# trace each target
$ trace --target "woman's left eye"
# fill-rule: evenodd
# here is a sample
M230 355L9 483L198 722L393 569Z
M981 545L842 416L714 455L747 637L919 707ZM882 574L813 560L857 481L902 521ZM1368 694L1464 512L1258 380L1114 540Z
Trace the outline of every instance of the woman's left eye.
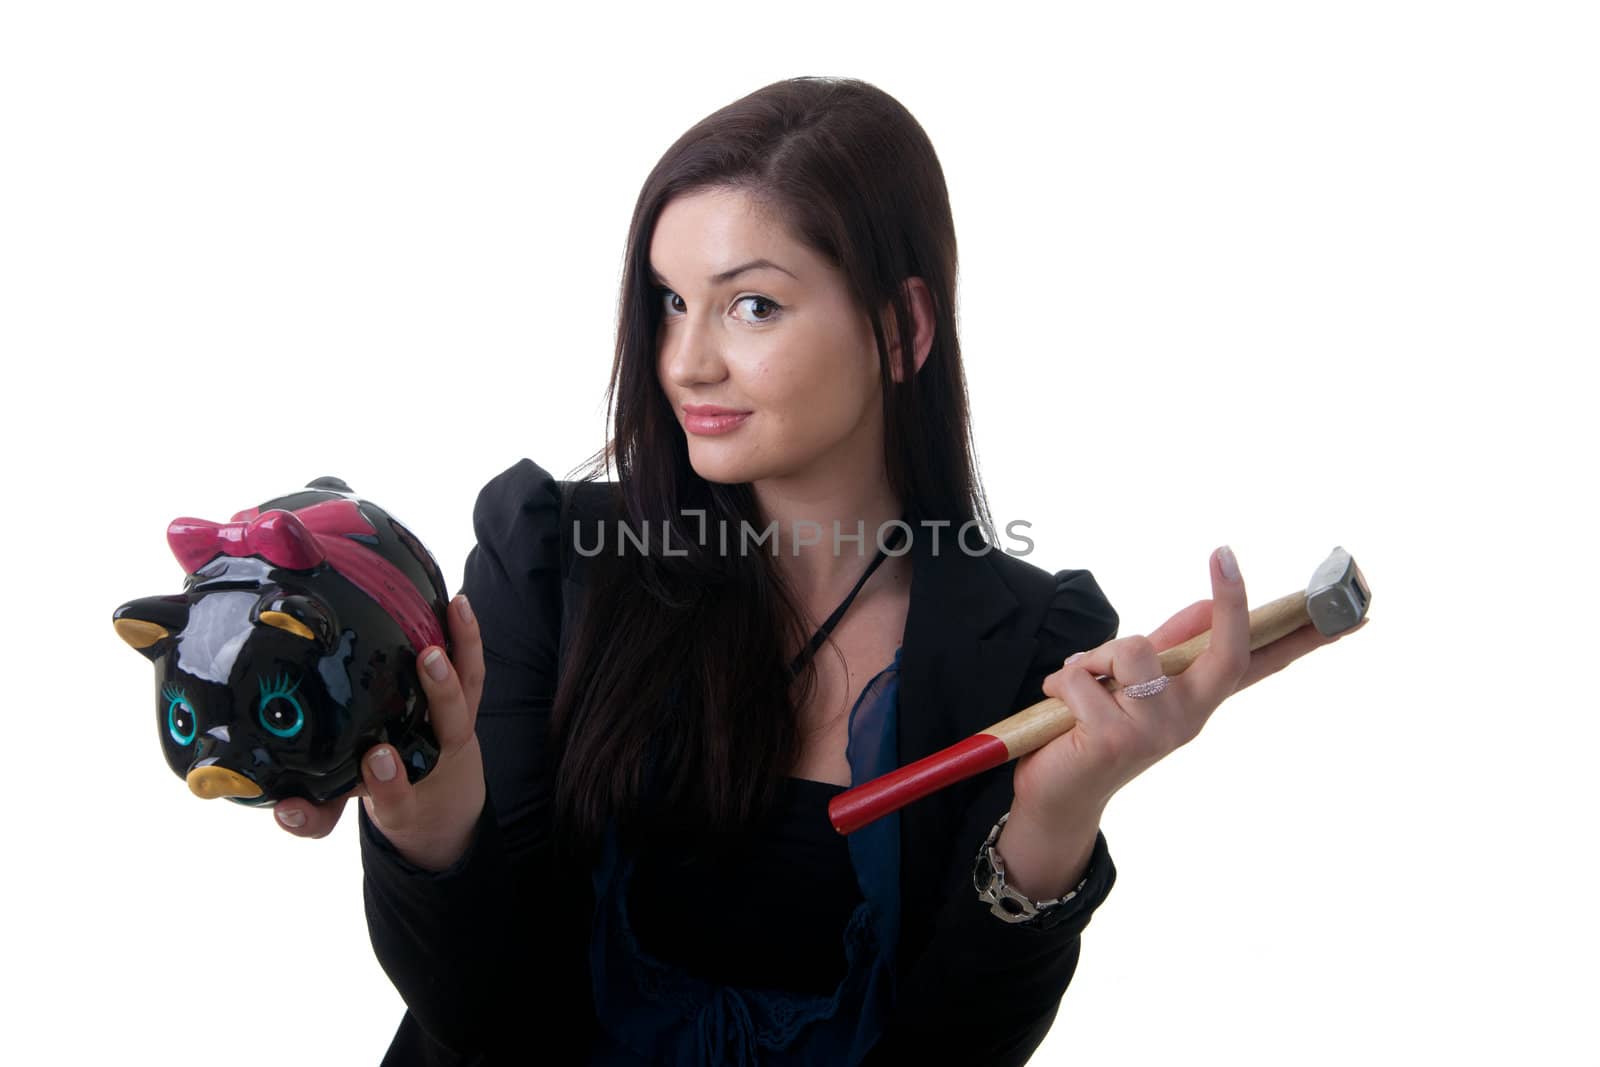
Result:
M751 321L760 322L768 322L776 318L782 307L775 302L765 297L751 295L740 298L735 304L742 304L746 302L750 302L768 309L765 314L758 314L752 308L752 314L756 317Z

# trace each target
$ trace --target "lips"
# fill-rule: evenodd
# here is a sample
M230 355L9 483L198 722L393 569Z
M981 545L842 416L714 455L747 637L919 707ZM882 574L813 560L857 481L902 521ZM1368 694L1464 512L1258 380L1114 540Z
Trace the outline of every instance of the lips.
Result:
M683 405L685 430L692 434L705 436L726 433L735 429L747 419L752 412L727 408L716 405Z

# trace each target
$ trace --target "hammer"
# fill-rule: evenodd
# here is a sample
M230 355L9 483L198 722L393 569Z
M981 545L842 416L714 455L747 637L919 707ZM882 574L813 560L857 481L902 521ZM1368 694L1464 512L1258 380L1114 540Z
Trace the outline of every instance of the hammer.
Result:
M1026 755L1071 729L1077 722L1070 708L1058 698L1049 697L952 746L839 794L829 803L829 819L840 834L848 834L939 789ZM1371 595L1362 573L1348 552L1337 546L1315 571L1306 590L1281 597L1249 612L1249 647L1252 652L1286 636L1309 623L1329 637L1352 629L1365 618ZM1184 672L1210 644L1209 630L1159 654L1161 672L1171 677ZM1113 679L1101 677L1100 683L1111 692L1121 688Z

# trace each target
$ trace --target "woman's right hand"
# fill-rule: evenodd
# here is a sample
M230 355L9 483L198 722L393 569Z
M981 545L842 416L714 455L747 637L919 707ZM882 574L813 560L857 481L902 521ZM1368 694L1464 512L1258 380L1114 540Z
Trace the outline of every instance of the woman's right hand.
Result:
M456 663L435 645L421 651L416 665L441 753L434 768L415 785L411 784L392 745L377 745L364 754L361 764L362 783L345 795L320 805L298 798L281 801L274 808L278 824L295 836L319 838L331 833L351 796L360 795L372 822L405 859L423 869L437 871L449 867L467 851L484 804L486 789L483 763L474 725L483 684L484 664L480 634L465 596L456 596L447 613Z

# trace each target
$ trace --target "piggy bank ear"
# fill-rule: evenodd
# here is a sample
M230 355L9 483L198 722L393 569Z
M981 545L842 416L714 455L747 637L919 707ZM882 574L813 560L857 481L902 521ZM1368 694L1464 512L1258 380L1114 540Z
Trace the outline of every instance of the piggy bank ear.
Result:
M323 650L329 650L334 646L337 626L329 608L319 600L308 596L275 594L262 599L257 606L253 621L260 625L270 626L310 641Z
M132 647L153 661L168 650L175 638L187 625L189 609L188 599L181 595L140 598L120 605L113 613L113 624L118 635Z

